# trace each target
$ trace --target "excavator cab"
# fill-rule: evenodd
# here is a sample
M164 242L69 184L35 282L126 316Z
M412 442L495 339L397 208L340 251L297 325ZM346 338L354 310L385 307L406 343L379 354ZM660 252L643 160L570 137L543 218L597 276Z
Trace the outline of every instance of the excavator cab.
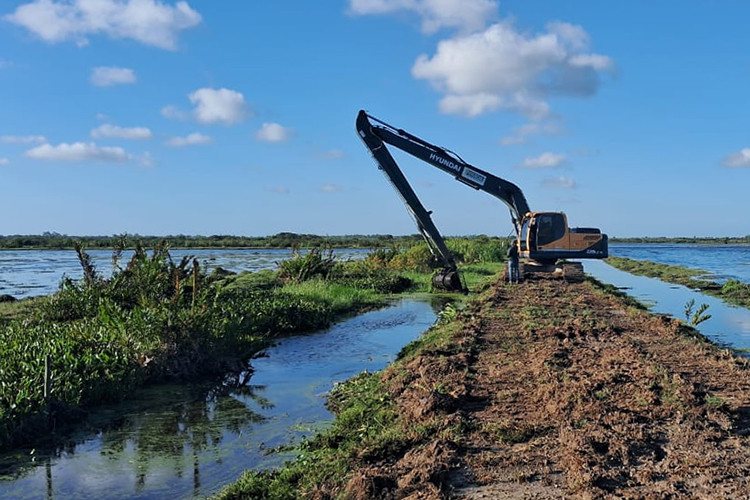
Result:
M523 217L518 238L519 252L520 256L544 265L550 265L561 259L590 258L606 258L608 254L608 237L597 228L569 228L566 215L561 212L529 212Z

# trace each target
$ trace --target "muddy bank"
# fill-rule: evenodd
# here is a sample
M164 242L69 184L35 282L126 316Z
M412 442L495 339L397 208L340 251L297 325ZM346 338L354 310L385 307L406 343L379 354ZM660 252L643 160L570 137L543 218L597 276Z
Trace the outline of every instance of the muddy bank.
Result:
M360 411L359 420L348 424L352 429L374 427L384 414L389 417L378 438L364 434L357 449L345 451L346 471L323 478L317 485L306 484L299 474L288 474L297 493L312 498L330 498L342 494L349 498L739 498L750 496L750 382L747 362L715 346L675 320L653 316L591 282L573 284L542 280L511 286L499 283L489 288L451 323L432 331L412 352L377 376L372 385L377 392L344 407L345 412L363 401L378 402L378 412ZM323 436L307 458L341 456L345 437ZM282 473L252 483L254 487L284 478ZM228 498L243 496L237 488Z

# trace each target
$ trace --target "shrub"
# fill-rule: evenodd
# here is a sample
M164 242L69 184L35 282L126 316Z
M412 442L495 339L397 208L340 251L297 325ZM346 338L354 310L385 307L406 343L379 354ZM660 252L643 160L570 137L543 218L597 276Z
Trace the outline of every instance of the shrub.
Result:
M296 249L293 257L284 261L276 262L279 268L278 273L279 278L284 282L299 283L317 277L327 278L335 264L335 260L332 249L324 250L318 248L314 248L303 254Z

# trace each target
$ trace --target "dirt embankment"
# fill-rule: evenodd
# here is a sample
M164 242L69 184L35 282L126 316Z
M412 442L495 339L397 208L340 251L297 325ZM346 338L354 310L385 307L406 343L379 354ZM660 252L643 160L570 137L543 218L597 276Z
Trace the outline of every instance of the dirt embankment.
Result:
M430 428L427 438L405 449L360 466L350 476L346 492L354 498L750 498L750 370L746 362L706 342L676 321L654 316L631 307L594 284L541 280L514 286L497 284L460 315L447 341L430 346L400 367L384 372L387 387L401 415L412 426Z

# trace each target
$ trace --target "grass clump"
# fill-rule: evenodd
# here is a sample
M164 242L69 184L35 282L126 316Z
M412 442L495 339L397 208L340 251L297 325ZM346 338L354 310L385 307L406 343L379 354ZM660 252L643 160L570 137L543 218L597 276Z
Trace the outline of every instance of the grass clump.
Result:
M315 278L327 278L335 266L336 262L331 249L326 250L319 248L313 248L303 254L296 248L294 257L277 263L278 267L278 275L281 280L285 282L298 283Z

